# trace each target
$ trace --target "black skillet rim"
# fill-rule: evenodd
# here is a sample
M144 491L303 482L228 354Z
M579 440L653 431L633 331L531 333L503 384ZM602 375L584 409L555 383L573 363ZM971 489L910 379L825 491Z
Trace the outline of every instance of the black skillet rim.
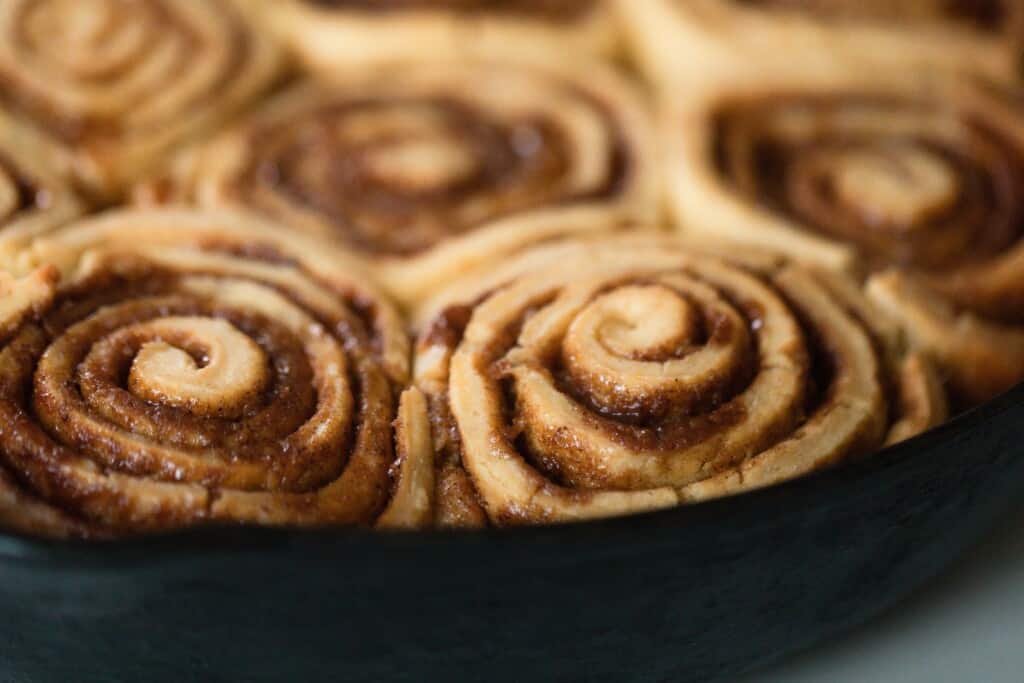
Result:
M937 444L980 429L999 426L1001 417L1019 407L1024 421L1024 382L999 396L913 438L865 458L767 488L702 503L621 517L546 525L478 530L377 531L354 528L304 530L243 526L209 526L109 541L51 540L7 532L0 533L0 563L59 563L63 570L83 570L163 563L172 557L211 555L240 550L321 547L326 543L358 545L360 550L426 548L441 551L456 545L489 545L520 548L527 544L563 545L567 542L650 545L660 539L666 541L681 528L707 526L726 520L773 520L764 513L772 510L778 515L811 508L842 497L844 490L854 483L884 482L885 474L916 466L919 459L928 457Z

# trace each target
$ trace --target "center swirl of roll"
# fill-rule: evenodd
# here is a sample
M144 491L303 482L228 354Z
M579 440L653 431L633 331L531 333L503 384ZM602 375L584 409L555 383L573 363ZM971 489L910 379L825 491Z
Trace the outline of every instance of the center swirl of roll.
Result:
M379 184L389 184L407 187L416 192L430 192L446 186L450 187L466 181L480 171L478 161L463 142L450 135L431 140L407 140L384 146L367 154L366 159L367 174L372 181Z
M203 416L237 417L244 413L247 404L262 393L269 380L267 361L258 345L225 320L188 317L160 319L126 331L127 337L152 336L153 340L143 344L133 362L128 377L128 385L134 394L148 401L169 404Z
M662 417L670 411L680 415L688 414L699 406L706 408L721 398L748 368L752 347L744 321L734 309L706 288L687 281L688 296L666 285L628 285L599 296L580 311L569 327L562 344L562 359L570 385L577 395L584 396L596 409L608 415Z
M823 151L818 154L810 154L800 161L801 168L794 173L791 194L805 213L813 213L829 200L828 191L847 212L859 214L863 223L874 225L880 229L913 230L925 225L930 218L950 209L959 197L956 172L944 159L928 150L905 146L900 149L860 149Z

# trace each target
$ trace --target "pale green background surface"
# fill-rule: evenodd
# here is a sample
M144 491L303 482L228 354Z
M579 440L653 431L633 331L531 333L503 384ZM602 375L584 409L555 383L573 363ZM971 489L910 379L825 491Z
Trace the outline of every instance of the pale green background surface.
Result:
M953 568L885 616L849 634L736 683L1024 683L1024 509L1002 522L999 528Z

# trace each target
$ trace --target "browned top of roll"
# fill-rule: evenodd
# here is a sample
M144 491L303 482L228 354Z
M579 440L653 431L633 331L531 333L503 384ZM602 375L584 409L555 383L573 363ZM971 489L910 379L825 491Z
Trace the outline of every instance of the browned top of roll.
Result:
M339 241L365 254L401 257L417 255L442 242L496 221L582 203L625 203L647 190L647 122L629 87L600 67L574 75L489 63L410 66L377 70L368 76L298 87L279 97L192 157L186 175L199 202L236 204L279 219L281 223Z
M25 118L78 155L76 171L103 194L111 190L107 183L119 183L171 143L208 125L257 91L276 71L277 55L271 42L257 40L249 21L236 0L193 2L177 0L89 0L81 2L58 0L12 0L0 4L0 106Z
M313 242L280 240L276 229L231 213L119 212L75 224L36 244L28 255L40 264L57 264L65 274L60 284L52 279L53 265L41 266L37 274L9 283L14 304L1 307L0 368L0 469L9 476L0 480L1 499L12 490L71 519L90 533L116 534L167 529L208 522L286 525L369 524L383 511L391 491L392 437L396 389L406 380L408 344L394 309L374 291L357 267ZM0 522L18 514L0 506Z
M760 487L877 449L893 438L904 438L944 419L944 401L923 358L907 366L897 330L874 312L850 281L767 259L755 266L684 250L669 242L633 237L542 248L509 265L441 307L423 331L418 345L417 380L431 398L431 418L437 449L436 519L442 524L513 524L584 518L657 508Z
M12 0L3 14L5 38L10 41L7 60L0 60L0 78L5 85L1 92L4 100L46 126L47 130L64 141L74 142L93 137L114 137L130 124L131 118L119 116L141 106L145 97L167 96L167 89L181 88L173 110L181 111L214 94L227 82L243 60L251 37L237 18L232 3L216 0L208 3L222 24L216 28L217 43L173 8L178 3L149 0L142 2L83 2L77 11L59 0L30 1ZM187 74L196 74L196 59L208 56L215 51L218 68L201 68L204 78L188 84ZM146 63L154 70L148 81L131 88L124 80ZM126 97L118 103L103 102L102 90L115 88L124 83ZM141 127L161 125L162 119L150 120ZM115 104L118 111L111 112L108 104ZM78 100L78 106L67 106Z
M614 140L610 171L600 183L574 196L557 196L573 169L573 146L557 125L543 119L496 120L471 104L442 96L383 99L367 98L341 103L328 103L278 126L255 127L251 132L252 160L234 188L244 203L284 214L280 199L317 216L343 235L343 240L361 251L399 255L413 254L489 220L555 202L600 198L616 191L627 171L628 153L619 140ZM615 127L594 101L594 112L614 136Z
M956 303L999 320L1024 320L1024 278L1012 276L1007 264L1021 249L1024 213L1024 120L993 93L967 87L906 95L853 89L812 94L795 92L744 98L742 94L722 103L716 120L714 162L722 178L749 200L777 212L797 228L855 246L875 269L893 265L915 272Z

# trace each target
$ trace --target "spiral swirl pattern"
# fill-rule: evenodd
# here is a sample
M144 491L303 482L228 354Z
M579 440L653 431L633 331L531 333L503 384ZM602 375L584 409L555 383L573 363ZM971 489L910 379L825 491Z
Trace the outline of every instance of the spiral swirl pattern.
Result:
M772 99L741 105L721 114L716 131L719 170L727 182L750 201L769 206L801 228L855 246L873 263L891 263L932 274L992 260L1017 245L1024 227L1024 161L1021 156L1024 129L1019 125L1007 130L976 112L924 100L845 97ZM957 299L996 314L1008 303L1002 294L981 298L965 284ZM1010 309L1024 310L1017 298Z
M234 0L189 1L183 0L11 0L0 5L0 104L28 119L69 151L81 178L98 196L109 197L153 163L170 145L205 130L253 96L273 77L279 59L271 45L253 37L244 8Z
M299 526L373 522L383 511L402 469L395 467L391 435L396 392L407 376L408 342L397 314L367 283L370 279L342 256L300 238L282 239L276 230L239 213L116 212L73 225L35 244L24 260L44 264L35 275L7 283L15 303L0 312L0 402L0 462L7 477L19 483L19 491L97 531L116 534L178 527L206 522L239 522ZM54 283L54 265L64 273L63 283Z
M503 288L481 283L482 298L471 292L441 308L418 341L416 381L432 399L431 417L437 449L436 518L441 525L512 524L606 516L675 505L771 484L878 448L891 439L904 438L942 420L945 404L925 360L901 355L896 329L882 324L851 282L765 258L745 265L682 249L670 242L634 237L548 247L532 253L494 277L511 277Z
M578 78L530 69L478 63L469 65L409 66L375 72L371 77L325 89L310 84L283 96L196 154L174 178L141 188L142 199L193 193L200 203L240 205L316 235L334 238L380 265L385 279L404 298L426 289L426 284L463 269L466 262L492 255L520 243L545 237L565 222L546 218L584 204L627 215L646 212L657 198L650 172L650 126L629 86L598 66Z
M734 83L693 101L672 125L697 125L704 142L679 142L672 165L677 216L699 232L706 226L720 226L730 239L776 248L835 267L872 275L894 269L919 284L897 287L902 291L920 290L944 303L915 303L916 315L888 306L903 319L935 317L942 305L985 321L980 327L998 328L988 344L1024 322L1024 122L1006 94L995 87L944 78L915 83L895 79L869 84L853 73L821 79L788 77L755 87L749 95L733 95ZM1019 343L985 355L1011 354L1011 363L968 358L974 352L951 352L947 344L930 333L919 340L951 368L958 390L975 403L1024 378L1024 355L1014 360ZM938 315L954 329L981 329L972 322L954 323L958 313ZM964 338L963 349L978 345ZM981 333L972 338L985 344Z

